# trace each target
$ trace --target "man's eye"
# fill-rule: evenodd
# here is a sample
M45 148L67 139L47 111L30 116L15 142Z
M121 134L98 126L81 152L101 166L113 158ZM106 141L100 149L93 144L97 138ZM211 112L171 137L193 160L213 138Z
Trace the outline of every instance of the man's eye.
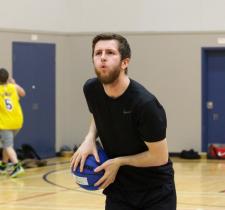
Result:
M111 54L115 54L113 53L115 52L111 51L106 52L111 55Z
M101 55L101 52L96 52L95 54L96 56Z

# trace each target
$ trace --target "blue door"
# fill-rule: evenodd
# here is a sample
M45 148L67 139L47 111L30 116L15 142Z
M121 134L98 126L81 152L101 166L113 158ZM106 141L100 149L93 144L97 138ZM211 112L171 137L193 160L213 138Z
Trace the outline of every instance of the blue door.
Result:
M42 158L45 158L55 156L55 44L13 42L13 76L18 84L19 84L26 90L26 96L21 99L21 103L24 115L24 126L16 137L15 146L17 148L21 146L21 144L28 144L32 146Z
M202 87L203 92L202 107L203 112L202 113L202 147L203 151L207 151L208 145L212 143L225 144L225 48L202 48L202 74L203 72L202 82L203 86Z

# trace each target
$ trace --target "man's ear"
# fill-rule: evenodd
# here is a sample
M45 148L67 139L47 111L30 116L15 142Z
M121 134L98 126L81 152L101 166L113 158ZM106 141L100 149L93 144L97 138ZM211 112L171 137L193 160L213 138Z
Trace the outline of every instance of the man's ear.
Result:
M121 68L124 70L128 68L128 66L130 59L128 58L124 58L126 59L122 60L121 64Z

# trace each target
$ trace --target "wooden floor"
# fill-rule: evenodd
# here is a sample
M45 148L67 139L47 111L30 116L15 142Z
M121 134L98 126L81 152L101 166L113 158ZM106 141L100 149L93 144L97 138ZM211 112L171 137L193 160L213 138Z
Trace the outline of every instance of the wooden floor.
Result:
M91 192L80 189L74 182L73 178L70 173L69 166L69 158L57 158L48 161L48 166L36 168L27 169L24 176L14 179L1 175L0 178L0 210L83 210L104 210L104 196L98 191ZM201 159L202 160L184 160L177 158L173 158L178 200L178 210L225 210L225 161Z

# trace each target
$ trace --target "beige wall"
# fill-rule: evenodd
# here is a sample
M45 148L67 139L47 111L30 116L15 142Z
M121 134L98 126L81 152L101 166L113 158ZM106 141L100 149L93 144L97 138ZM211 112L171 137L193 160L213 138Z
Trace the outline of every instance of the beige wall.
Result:
M148 88L151 92L155 94L166 109L168 120L168 129L167 136L170 152L179 152L183 149L188 149L193 148L199 151L201 150L201 47L218 46L216 38L225 36L225 34L206 33L128 33L124 34L131 44L132 52L132 58L129 69L129 76L138 81ZM91 58L91 40L94 34L50 34L44 33L39 35L39 42L47 42L56 44L56 140L56 148L58 151L61 145L66 144L70 146L81 143L87 131L90 120L90 117L83 94L82 87L83 83L90 77L94 76ZM30 41L31 33L15 31L16 32L1 32L0 33L0 66L4 66L11 70L12 62L11 50L12 48L12 41Z
M225 26L225 12L224 14L225 1L221 0L211 1L213 0L171 0L167 1L163 0L102 0L46 0L42 1L32 0L0 0L0 28L5 29L30 30L35 30L53 32L87 32L110 31L142 32L151 31L164 32L168 31L172 32L181 31L219 31L224 30Z

